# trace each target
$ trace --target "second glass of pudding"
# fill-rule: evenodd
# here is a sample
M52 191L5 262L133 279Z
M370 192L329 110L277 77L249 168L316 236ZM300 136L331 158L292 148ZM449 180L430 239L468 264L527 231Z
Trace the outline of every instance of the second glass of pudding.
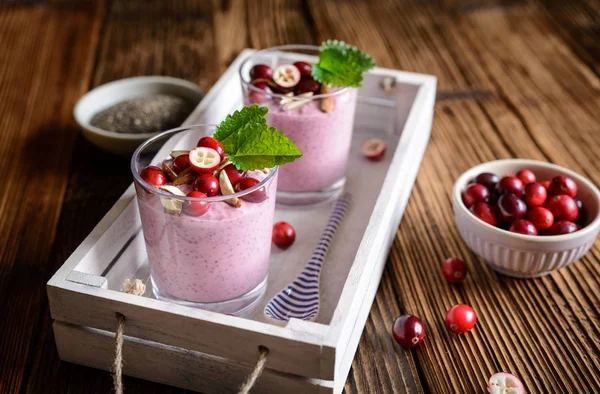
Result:
M158 299L228 314L240 314L249 309L265 293L270 256L278 167L268 171L250 171L247 175L261 181L257 185L237 193L225 196L197 197L178 196L152 186L144 180L140 174L147 165L161 167L163 160L169 163L172 150L194 148L199 138L213 133L216 126L202 125L180 128L165 132L149 140L140 146L134 154L131 163L142 226L149 262L153 292ZM176 186L185 195L193 188L189 183ZM242 205L237 208L224 202L234 198L238 198ZM198 215L198 208L206 203L210 204L208 210ZM166 144L154 158L156 147ZM178 141L173 149L167 147ZM173 181L166 184L173 187Z
M303 154L301 158L280 168L276 202L289 205L299 205L310 204L330 199L338 194L344 186L346 168L352 140L352 135L357 98L357 89L349 87L324 89L306 73L302 74L300 82L292 88L282 88L273 81L251 72L255 65L266 65L274 72L279 66L293 64L300 61L313 65L318 62L319 47L307 45L286 45L258 51L248 58L240 67L240 75L245 105L257 104L268 107L269 111L266 116L268 125L279 129L297 145Z

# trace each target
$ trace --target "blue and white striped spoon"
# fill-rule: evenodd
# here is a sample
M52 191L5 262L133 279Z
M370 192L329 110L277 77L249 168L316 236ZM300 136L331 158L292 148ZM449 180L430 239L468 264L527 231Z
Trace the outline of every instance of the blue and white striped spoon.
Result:
M291 318L306 320L314 320L318 314L320 306L319 285L322 266L334 236L342 221L351 203L351 196L348 192L336 199L326 226L313 253L311 258L298 277L285 288L274 296L266 305L264 311L265 316L276 320L287 321Z

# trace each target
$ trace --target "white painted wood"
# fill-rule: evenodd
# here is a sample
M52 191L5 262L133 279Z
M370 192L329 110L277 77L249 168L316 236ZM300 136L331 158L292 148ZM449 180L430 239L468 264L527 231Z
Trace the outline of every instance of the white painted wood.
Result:
M106 278L102 276L94 275L74 270L69 273L66 280L76 283L84 284L85 285L104 289L108 289L108 282Z

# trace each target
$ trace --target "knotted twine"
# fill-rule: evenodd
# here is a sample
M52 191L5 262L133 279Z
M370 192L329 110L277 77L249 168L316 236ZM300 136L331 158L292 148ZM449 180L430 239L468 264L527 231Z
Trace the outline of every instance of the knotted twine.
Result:
M123 341L126 317L117 311L116 316L117 320L116 341L115 356L112 369L114 390L116 394L123 394L122 374L123 362L123 357L122 352L124 339ZM259 346L259 356L256 364L239 389L238 394L248 394L256 382L263 372L265 367L269 350L263 346ZM142 296L145 292L147 286L139 279L132 280L126 279L123 285L122 291L126 293L138 296Z

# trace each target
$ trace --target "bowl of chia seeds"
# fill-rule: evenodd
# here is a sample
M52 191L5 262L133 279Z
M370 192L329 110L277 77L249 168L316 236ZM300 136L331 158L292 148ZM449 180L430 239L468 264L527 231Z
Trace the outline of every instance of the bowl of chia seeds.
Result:
M123 79L102 85L90 91L79 100L74 109L74 117L82 129L84 137L104 150L118 154L129 155L143 142L163 131L181 126L193 111L204 95L198 86L190 82L176 78L159 76L148 76Z

